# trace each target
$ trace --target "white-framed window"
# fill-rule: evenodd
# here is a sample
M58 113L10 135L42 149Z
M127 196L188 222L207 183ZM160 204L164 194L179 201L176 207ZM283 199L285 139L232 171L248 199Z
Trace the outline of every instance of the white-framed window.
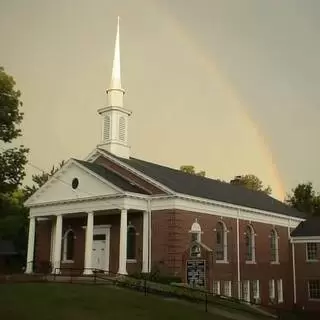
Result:
M258 280L253 280L252 283L252 288L253 298L256 299L260 299L260 281Z
M219 221L216 226L215 230L216 234L216 250L215 248L216 256L216 261L225 262L228 260L227 257L227 251L228 245L227 240L227 229L225 223L221 221Z
M306 257L307 261L318 261L319 255L319 247L318 243L307 243L306 246Z
M308 296L310 300L315 299L320 300L320 280L318 279L316 280L309 280L308 283Z
M224 281L224 285L223 283L224 289L224 296L231 297L232 295L232 282L230 281Z
M271 258L271 262L274 263L279 263L279 239L277 231L274 229L272 229L270 235L270 240Z
M269 281L269 297L271 300L275 299L275 281L276 280L272 279L270 280Z
M190 255L193 257L200 257L201 255L201 246L200 248L201 236L202 232L200 224L199 224L197 219L195 219L194 223L193 223L189 232L191 235L191 240L192 244L190 250ZM197 242L199 243L195 243L196 242Z
M283 294L283 283L282 279L278 279L277 282L277 293L278 303L282 303L284 301Z
M242 286L243 300L247 302L250 302L250 282L249 280L246 280L242 281Z
M246 228L245 235L246 256L246 262L255 262L255 233L253 227L250 225L249 224Z
M221 290L220 286L220 282L221 281L215 280L213 282L213 294L215 295L219 295L221 294L220 291L221 293L220 288Z
M64 234L63 239L63 247L62 258L63 262L73 262L74 260L74 256L75 238L75 234L73 230L72 229L68 229Z

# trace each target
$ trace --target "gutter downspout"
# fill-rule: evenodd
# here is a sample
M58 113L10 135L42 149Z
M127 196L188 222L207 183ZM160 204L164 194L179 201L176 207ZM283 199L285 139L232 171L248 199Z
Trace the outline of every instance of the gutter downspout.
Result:
M151 224L151 198L148 198L147 201L148 220L148 271L150 274L151 270Z
M293 266L292 264L293 270L293 301L295 305L296 303L296 277L295 260L295 250L294 243L291 242L292 248L292 262Z
M240 271L240 251L239 234L239 223L240 209L238 209L237 212L237 247L237 283L238 299L242 298L241 297L241 287L240 282L241 278Z
M288 237L290 244L291 242L292 256L292 262L293 280L293 300L294 306L296 303L296 274L295 257L295 247L293 241L292 243L291 232L290 234L291 228L291 221L289 218L288 233Z

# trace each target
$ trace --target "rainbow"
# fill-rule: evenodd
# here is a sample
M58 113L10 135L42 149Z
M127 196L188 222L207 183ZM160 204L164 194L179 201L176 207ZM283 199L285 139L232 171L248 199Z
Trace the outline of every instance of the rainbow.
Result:
M268 165L267 169L272 180L273 184L272 183L273 196L281 200L284 200L286 193L284 185L275 161L274 156L267 138L259 126L258 121L256 121L250 113L243 98L230 81L228 81L210 55L195 44L193 39L174 16L164 6L161 2L156 0L149 3L156 6L155 10L158 12L161 11L168 20L172 28L172 32L176 34L182 41L184 41L189 50L193 50L199 59L198 63L202 66L204 70L213 74L219 78L222 92L224 92L225 97L229 99L230 104L234 105L238 110L243 122L245 126L252 128L257 138L262 154Z

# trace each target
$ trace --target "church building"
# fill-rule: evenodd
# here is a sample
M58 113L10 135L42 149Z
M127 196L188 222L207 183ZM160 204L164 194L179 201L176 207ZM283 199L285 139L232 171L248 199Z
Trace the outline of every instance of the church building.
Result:
M132 113L124 104L124 90L121 85L119 19L118 19L111 83L107 92L107 105L97 111L102 119L101 142L83 159L71 159L26 201L25 205L30 209L28 246L26 274L36 273L38 264L50 262L52 273L63 273L73 269L82 270L84 275L100 272L112 275L124 275L136 273L149 273L157 270L163 275L176 277L189 284L203 286L218 294L266 304L293 305L293 269L291 243L291 232L305 219L303 214L262 192L252 191L246 188L191 174L157 164L131 157L129 142L129 120Z

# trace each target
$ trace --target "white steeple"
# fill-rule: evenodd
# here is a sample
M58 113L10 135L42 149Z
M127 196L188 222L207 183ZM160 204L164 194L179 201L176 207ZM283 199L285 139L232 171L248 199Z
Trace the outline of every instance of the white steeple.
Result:
M130 148L128 144L128 122L131 111L124 108L123 99L125 92L122 87L121 82L120 53L120 43L119 16L118 18L117 29L112 72L110 88L107 91L107 106L98 110L98 112L102 117L103 120L102 125L102 142L97 146L115 155L124 158L130 158Z
M112 73L110 89L122 89L121 84L121 77L120 58L120 43L119 24L119 18L118 16L117 29L115 44L115 48L114 55Z

